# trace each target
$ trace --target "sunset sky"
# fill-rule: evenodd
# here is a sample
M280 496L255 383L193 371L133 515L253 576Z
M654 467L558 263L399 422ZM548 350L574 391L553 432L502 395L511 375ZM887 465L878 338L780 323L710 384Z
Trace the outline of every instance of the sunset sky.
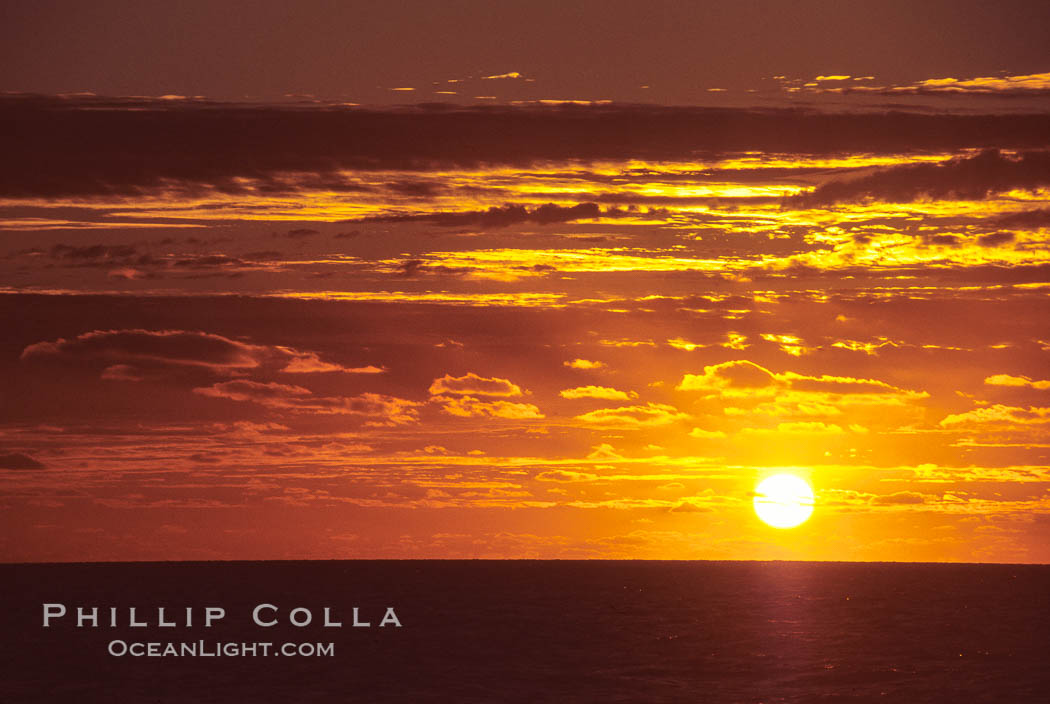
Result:
M0 436L0 561L340 558L654 558L1050 562L1050 13L1043 2L402 2L3 3L0 12ZM804 477L817 495L811 519L782 531L761 523L751 507L756 484L779 472Z

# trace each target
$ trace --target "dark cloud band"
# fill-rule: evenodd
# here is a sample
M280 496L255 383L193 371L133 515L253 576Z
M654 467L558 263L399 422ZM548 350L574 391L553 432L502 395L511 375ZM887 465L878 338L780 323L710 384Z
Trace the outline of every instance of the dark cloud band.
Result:
M895 153L922 150L942 152L967 148L1031 149L1044 146L1050 127L1050 115L950 115L891 112L827 114L796 110L764 110L607 106L455 108L432 106L382 111L336 107L299 108L196 103L173 105L145 102L10 96L0 99L0 197L114 196L161 190L198 188L238 194L250 178L253 189L278 192L303 188L356 189L338 174L343 170L419 169L629 159L681 161L747 151L825 155L844 152Z

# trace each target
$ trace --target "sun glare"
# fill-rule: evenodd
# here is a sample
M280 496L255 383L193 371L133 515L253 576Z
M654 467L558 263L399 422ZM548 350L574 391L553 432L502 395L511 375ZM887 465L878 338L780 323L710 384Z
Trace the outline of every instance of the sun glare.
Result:
M755 512L762 521L775 528L793 528L806 521L813 512L814 496L812 489L803 479L790 474L779 474L765 479L756 488L753 502Z

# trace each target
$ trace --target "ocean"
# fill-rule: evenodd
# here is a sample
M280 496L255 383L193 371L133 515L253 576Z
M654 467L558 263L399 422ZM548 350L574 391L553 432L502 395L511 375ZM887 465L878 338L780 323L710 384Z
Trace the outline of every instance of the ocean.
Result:
M1 565L4 588L2 702L230 702L253 704L276 702L891 702L1049 702L1050 693L1050 566L872 563L606 561L313 561ZM227 643L256 654L219 655ZM207 626L208 607L225 612Z

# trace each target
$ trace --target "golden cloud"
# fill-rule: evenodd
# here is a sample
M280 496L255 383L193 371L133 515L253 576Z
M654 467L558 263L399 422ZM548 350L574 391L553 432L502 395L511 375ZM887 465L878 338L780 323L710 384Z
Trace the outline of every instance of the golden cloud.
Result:
M691 352L700 349L707 347L708 345L690 342L682 338L667 339L667 344L673 348Z
M613 426L639 427L668 425L677 421L688 419L689 415L672 406L664 404L656 404L651 402L644 406L632 406L601 409L576 416L575 419L589 424Z
M563 362L564 366L575 369L586 370L595 370L604 368L608 365L602 362L583 359L579 359Z
M1050 408L1042 407L1035 407L1023 408L996 404L991 406L979 408L963 413L949 415L940 421L941 427L978 427L991 425L998 426L1026 426L1036 424L1050 423Z
M998 386L1019 387L1027 387L1035 389L1044 390L1050 389L1050 380L1034 380L1026 376L1014 376L1006 374L998 374L985 378L984 383L988 385Z
M702 429L698 427L694 427L689 433L690 437L702 439L723 439L727 436L723 431L711 431Z
M596 460L619 460L624 458L617 452L613 446L607 443L602 443L592 448L592 452L587 455L587 459Z
M586 398L610 400L629 400L637 397L638 393L631 391L627 392L608 387L589 385L560 391L559 395L564 398L569 399L577 399Z
M701 374L685 374L675 389L681 391L700 391L727 397L744 397L780 395L787 391L857 396L864 395L882 395L899 396L910 399L926 398L929 394L899 388L878 380L831 375L812 376L792 372L774 373L763 367L747 360L738 360L706 366Z
M442 405L442 410L447 414L460 417L487 417L509 419L537 419L544 418L544 414L533 404L511 402L498 400L494 401L483 400L470 396L453 397L449 396L436 396L431 400Z
M460 377L453 377L447 374L440 378L434 380L429 389L430 395L451 394L467 394L491 396L513 397L522 395L521 388L507 379L496 377L490 378L482 377L472 372Z
M942 78L924 80L907 87L895 88L895 90L905 90L911 88L928 92L983 93L1008 92L1035 92L1050 91L1050 73L1040 73L1014 76L978 77L970 79Z

